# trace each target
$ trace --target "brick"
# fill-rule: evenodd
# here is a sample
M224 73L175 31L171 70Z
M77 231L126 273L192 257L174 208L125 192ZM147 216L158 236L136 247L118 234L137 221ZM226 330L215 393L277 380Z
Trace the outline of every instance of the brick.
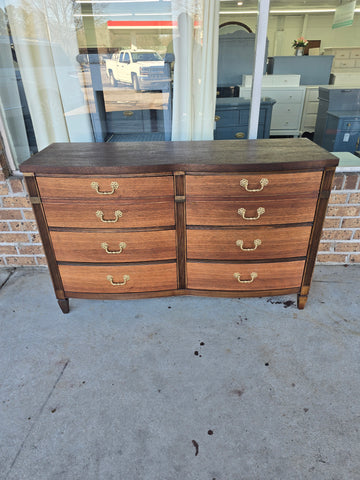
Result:
M9 177L8 179L9 185L10 183L11 190L14 194L19 193L21 193L25 191L23 184L20 178L14 177Z
M19 254L22 255L43 255L44 253L42 245L25 245L21 246L21 244L18 248L19 250Z
M324 230L322 231L321 240L349 240L352 238L353 232L352 230L345 230L341 229L339 230Z
M342 225L341 223L342 228L360 228L360 218L344 218L342 221Z
M36 243L41 244L41 239L39 234L37 233L35 233L30 235L30 240L32 243Z
M332 187L333 190L341 190L343 186L344 180L344 175L341 173L337 174L335 174L335 175Z
M332 244L331 242L320 242L319 248L319 252L327 252L331 250Z
M344 242L340 243L337 243L335 246L335 252L360 252L360 242Z
M11 230L14 231L35 231L37 230L37 226L35 222L34 222L28 221L30 222L9 222L11 227Z
M34 257L28 256L7 256L6 259L8 265L12 265L16 266L17 265L21 266L36 265L36 261Z
M5 183L0 183L0 195L7 195L9 194L9 190L7 184Z
M44 265L48 266L47 265L46 257L45 256L39 257L41 256L37 256L36 258L35 256L38 265Z
M28 198L24 196L25 197L7 197L3 199L3 206L6 208L14 208L29 207L31 206L30 202Z
M340 218L325 218L324 225L323 223L323 228L340 228L341 220Z
M1 233L0 236L0 243L27 243L29 240L28 235L24 233Z
M22 218L22 214L21 210L17 209L12 210L8 209L8 210L0 208L0 220L21 220Z
M347 203L354 204L360 204L360 194L359 192L357 193L350 194L349 198L349 202Z
M360 215L360 205L359 207L353 206L345 206L339 207L333 206L329 206L327 210L326 216L330 216L347 217L345 216L354 217Z
M355 255L350 255L349 260L352 263L360 263L360 254L353 254Z
M346 263L346 255L340 254L323 254L319 253L316 258L317 262L328 263L342 263L340 264Z
M24 209L23 212L24 218L27 220L34 220L35 218L34 214L32 209Z
M1 169L1 166L0 168L0 182L3 181L5 181L5 175L3 173Z
M356 230L354 234L353 239L360 239L360 230Z
M4 266L5 264L5 260L4 259L0 257L0 266Z
M355 174L347 174L345 179L344 188L346 190L348 190L355 189L357 184L358 179L358 175L354 173Z
M329 202L330 206L332 204L346 204L347 202L347 200L348 194L344 193L331 193L330 195Z
M0 220L0 232L9 231L10 231L10 228L7 222L1 222Z
M9 245L4 246L0 245L0 255L17 255L17 251L15 246Z

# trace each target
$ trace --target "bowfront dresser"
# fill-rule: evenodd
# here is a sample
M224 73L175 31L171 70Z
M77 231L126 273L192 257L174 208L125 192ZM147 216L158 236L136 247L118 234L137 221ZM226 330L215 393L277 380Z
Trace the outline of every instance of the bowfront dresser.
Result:
M32 157L21 165L44 247L57 299L63 312L69 312L69 297L112 299L140 298L186 294L235 297L297 294L298 309L304 308L308 295L319 242L334 173L338 158L306 139L265 139L237 141L106 143L53 144Z

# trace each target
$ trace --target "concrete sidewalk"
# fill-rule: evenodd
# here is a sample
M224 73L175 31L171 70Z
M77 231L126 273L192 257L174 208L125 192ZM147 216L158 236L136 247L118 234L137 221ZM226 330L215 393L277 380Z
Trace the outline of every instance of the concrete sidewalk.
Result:
M296 310L296 296L238 299L187 297L118 301L70 300L70 314L64 316L57 304L47 270L18 269L12 272L0 270L1 337L0 342L0 480L281 480L360 480L360 266L341 267L317 266L308 302L304 310Z

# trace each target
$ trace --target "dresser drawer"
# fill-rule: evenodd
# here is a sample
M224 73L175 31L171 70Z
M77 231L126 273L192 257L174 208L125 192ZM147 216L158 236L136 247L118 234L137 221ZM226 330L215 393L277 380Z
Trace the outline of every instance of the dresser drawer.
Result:
M322 172L305 172L301 173L277 174L269 173L249 173L229 175L187 175L186 180L186 193L188 197L199 197L203 196L215 198L218 197L244 197L254 199L260 198L265 196L290 194L293 195L317 195L320 187Z
M65 293L70 292L117 294L139 292L152 292L177 289L176 263L164 263L151 265L87 266L61 265L59 267L64 287Z
M173 183L173 176L167 176L119 177L121 178L103 177L72 178L64 177L53 178L47 177L38 177L37 181L42 199L61 198L61 199L70 198L98 199L127 198L174 196Z
M294 129L298 128L300 116L301 116L302 110L299 105L293 104L279 104L274 106L274 112L277 115L273 115L271 121L271 129Z
M82 262L101 263L110 262L114 263L148 261L156 261L176 259L175 236L175 230L158 230L160 231L116 232L73 232L53 231L50 233L57 260L61 262Z
M304 261L295 261L291 262L242 264L187 262L187 285L189 289L207 290L250 291L273 290L284 288L294 288L299 287L301 283L304 265Z
M313 221L317 198L302 198L300 199L270 200L263 201L260 199L256 201L251 201L247 200L243 201L197 201L187 200L187 225L193 225L216 226L248 226L301 223Z
M302 257L306 257L311 228L310 226L301 226L297 227L278 228L272 227L264 227L223 230L217 229L189 229L187 232L187 258L191 260L256 260L260 259L264 260L281 258Z
M105 228L126 228L174 226L175 222L173 200L160 202L142 202L118 201L79 203L75 205L71 203L49 202L45 205L45 213L49 227L88 228L100 229Z

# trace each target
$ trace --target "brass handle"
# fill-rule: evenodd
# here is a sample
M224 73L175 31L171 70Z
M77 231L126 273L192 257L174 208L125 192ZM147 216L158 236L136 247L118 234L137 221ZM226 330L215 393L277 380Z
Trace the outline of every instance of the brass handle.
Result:
M235 135L235 137L239 139L244 138L246 137L244 136L246 136L244 132L237 132Z
M261 245L262 241L260 239L256 239L252 242L254 242L254 248L243 248L244 241L242 240L237 240L236 242L236 246L241 247L239 248L243 251L254 251L258 248L257 247Z
M132 111L123 111L123 115L129 117L133 116L134 114L134 112Z
M215 116L215 122L219 121L221 118L220 116L216 115Z
M93 182L91 183L91 187L96 190L97 193L103 195L110 195L114 193L118 188L119 186L117 182L113 181L110 185L112 189L110 190L112 191L100 191L99 189L99 185L97 182Z
M356 143L355 151L357 151L359 146L360 138L359 136Z
M247 179L242 179L240 182L240 186L244 188L247 192L257 192L262 191L265 186L268 185L269 181L267 178L262 178L260 181L260 185L261 187L257 189L248 189L248 183L249 183Z
M116 223L122 216L122 212L119 210L118 210L114 212L115 216L115 219L113 219L107 220L103 218L104 216L103 212L101 210L97 210L99 211L96 211L96 215L102 222L107 223Z
M241 274L239 273L234 273L233 277L237 279L239 283L248 284L253 282L258 275L256 272L253 272L250 274L251 280L241 280Z
M113 278L110 274L109 276L108 274L107 279L111 284L111 285L116 286L122 286L126 285L126 283L130 280L130 276L128 275L124 275L123 278L123 282L115 282L114 283Z
M105 250L107 254L119 254L123 252L123 251L126 247L127 246L125 242L120 242L119 245L119 250L117 251L112 251L108 250L108 244L105 242L104 241L101 245L101 247Z
M245 220L257 220L259 219L261 215L265 213L265 208L261 207L260 206L257 210L257 217L245 217L246 211L247 210L243 208L239 208L238 210L238 214Z

